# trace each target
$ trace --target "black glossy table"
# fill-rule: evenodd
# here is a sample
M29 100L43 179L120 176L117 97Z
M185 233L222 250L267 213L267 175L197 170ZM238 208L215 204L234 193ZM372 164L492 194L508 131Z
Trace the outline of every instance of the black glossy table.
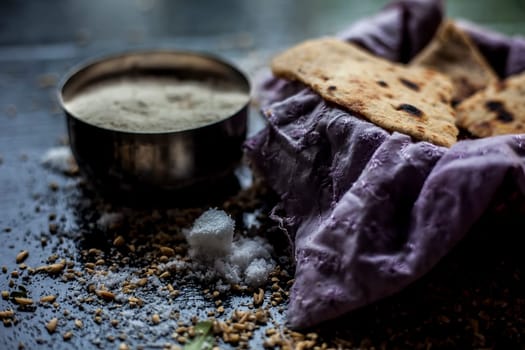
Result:
M126 273L133 276L152 261L151 255L159 244L179 245L177 235L166 238L159 231L179 233L173 207L131 209L99 199L79 176L68 176L43 167L39 161L46 151L67 142L65 121L56 101L56 87L61 77L78 63L95 56L134 49L171 48L212 52L235 62L253 78L274 52L308 37L334 33L361 17L375 13L386 1L277 1L180 1L156 0L29 1L3 0L0 4L0 241L0 265L5 268L0 274L0 290L11 292L25 288L35 304L29 307L19 307L10 299L0 299L0 310L14 309L16 321L0 326L0 347L4 349L117 348L124 342L131 348L163 348L178 342L172 335L177 322L188 323L194 315L204 320L218 305L206 288L180 276L173 276L163 285L151 285L138 292L146 305L141 308L131 308L125 303L108 302L95 297L89 302L91 277L84 274L86 265L115 272L115 279L106 278L105 283L121 283ZM319 334L318 344L343 348L502 348L525 348L525 260L523 256L523 230L513 230L514 225L524 225L521 217L496 213L474 229L472 234L429 275L399 294L314 330ZM525 0L479 1L449 0L447 11L450 16L467 18L507 34L525 33ZM261 348L266 337L265 329L274 327L282 330L285 326L285 303L272 307L270 303L271 283L266 290L266 303L271 320L255 330L248 344L248 348ZM253 299L250 291L220 296L225 313L214 316L225 320L235 308L248 308ZM124 226L103 230L95 223L103 212L123 211L133 216ZM29 268L44 265L53 254L69 263L65 271L57 275L28 272ZM114 248L113 241L117 234L149 247L139 253ZM245 213L268 212L267 202L261 200L245 208L230 208L242 224ZM157 304L170 320L157 325L150 321ZM251 112L250 134L263 125L254 106ZM16 263L15 257L22 250L29 250L25 270ZM60 319L55 333L48 332L44 326L53 317ZM57 295L56 305L37 302L42 295ZM166 296L166 283L174 285L181 293L175 297ZM257 233L274 232L266 222ZM221 349L236 346L218 339ZM287 290L287 280L281 278L283 293ZM68 276L76 270L82 270L82 276ZM83 327L75 326L74 319L82 319ZM72 332L72 338L63 340L66 332ZM284 262L283 268L294 274Z

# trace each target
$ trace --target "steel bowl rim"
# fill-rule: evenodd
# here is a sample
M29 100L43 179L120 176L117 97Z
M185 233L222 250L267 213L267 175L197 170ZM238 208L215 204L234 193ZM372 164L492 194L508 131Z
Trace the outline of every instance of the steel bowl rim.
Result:
M181 134L198 130L222 123L236 116L250 105L252 92L253 87L247 74L239 67L232 62L220 56L206 51L171 49L160 48L162 49L135 49L102 54L97 56L86 59L72 66L62 77L59 82L57 90L57 99L60 106L68 118L72 118L95 128L124 135L126 134L135 135L164 135ZM198 57L210 60L223 66L238 75L245 83L247 87L247 100L234 112L229 115L218 120L204 125L179 130L147 132L149 131L129 131L109 128L90 123L78 117L66 108L63 97L64 90L68 82L75 78L76 75L92 66L103 63L106 61L125 57L131 55L148 55L151 54L164 54L185 55Z

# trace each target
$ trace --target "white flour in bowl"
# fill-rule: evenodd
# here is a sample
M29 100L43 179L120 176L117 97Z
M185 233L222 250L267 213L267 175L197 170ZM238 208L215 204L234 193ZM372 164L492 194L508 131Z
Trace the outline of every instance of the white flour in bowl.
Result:
M248 102L249 95L234 84L215 80L200 81L160 78L140 77L108 80L88 87L64 102L66 109L78 118L94 125L110 129L133 132L161 132L178 131L203 126L226 118L238 111Z

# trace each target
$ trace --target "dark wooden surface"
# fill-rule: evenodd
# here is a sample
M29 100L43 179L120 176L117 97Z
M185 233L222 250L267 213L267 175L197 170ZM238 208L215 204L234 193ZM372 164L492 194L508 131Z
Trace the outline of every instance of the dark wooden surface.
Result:
M14 256L23 248L32 252L26 263L31 266L42 265L49 255L56 253L80 260L80 251L93 245L93 237L86 238L86 223L96 215L96 208L82 208L84 193L78 188L77 179L54 173L41 166L40 159L47 149L61 144L66 138L65 120L56 102L56 86L61 77L79 62L94 56L139 48L174 48L213 52L235 62L252 76L276 50L309 37L336 32L357 19L376 12L386 1L282 1L278 0L256 1L160 1L148 0L32 1L2 0L0 4L0 240L0 264L7 267L7 273L0 273L0 290L9 290L10 271L17 269ZM337 321L320 331L328 342L338 338L345 347L363 346L411 348L419 344L423 348L523 348L525 333L525 299L521 270L520 249L509 249L488 239L465 247L442 264L432 275L399 296L360 311L344 321ZM78 308L72 298L62 298L60 309L38 306L35 311L17 312L18 324L10 327L0 326L0 347L7 349L17 348L21 342L28 348L117 348L119 342L110 342L104 337L113 331L111 327L99 325L91 321L68 342L62 340L61 332L49 336L43 325L53 315L62 315L66 309L92 321L92 314ZM467 18L508 34L525 33L525 0L478 1L456 0L448 3L447 11L450 16ZM66 295L71 285L56 279L36 276L26 285L34 297L46 294ZM193 313L200 313L209 308L197 287L179 286L194 303L189 303L183 298L173 306ZM168 336L152 339L131 339L128 343L154 347L173 340ZM57 213L61 235L49 235L49 213ZM255 348L260 347L265 335L259 331L251 344ZM9 301L0 299L0 310L16 307ZM230 299L232 306L247 301L241 296ZM54 192L49 186L50 182L58 183L60 189ZM275 319L283 325L286 319L279 313ZM41 237L48 237L47 247L40 244ZM257 110L252 110L252 122L257 120ZM262 125L253 123L252 131Z

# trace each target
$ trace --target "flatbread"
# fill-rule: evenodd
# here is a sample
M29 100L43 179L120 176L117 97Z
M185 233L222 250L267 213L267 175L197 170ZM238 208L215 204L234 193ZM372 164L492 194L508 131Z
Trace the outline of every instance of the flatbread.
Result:
M451 106L452 84L448 78L434 71L420 67L409 67L393 63L372 55L355 45L333 38L321 38L304 42L283 52L272 60L272 71L276 76L292 80L298 80L310 87L328 101L335 103L389 131L396 131L407 134L417 139L448 147L457 141L458 130L455 125L454 111Z
M418 65L433 69L450 77L454 86L453 97L453 103L458 103L471 95L477 91L484 88L490 84L499 80L497 75L471 40L461 29L457 27L453 21L449 20L444 23L434 38L421 53L414 58L411 63L413 65Z
M525 72L511 77L498 83L493 84L462 102L457 108L457 124L466 129L475 136L482 137L486 137L504 134L525 133Z

